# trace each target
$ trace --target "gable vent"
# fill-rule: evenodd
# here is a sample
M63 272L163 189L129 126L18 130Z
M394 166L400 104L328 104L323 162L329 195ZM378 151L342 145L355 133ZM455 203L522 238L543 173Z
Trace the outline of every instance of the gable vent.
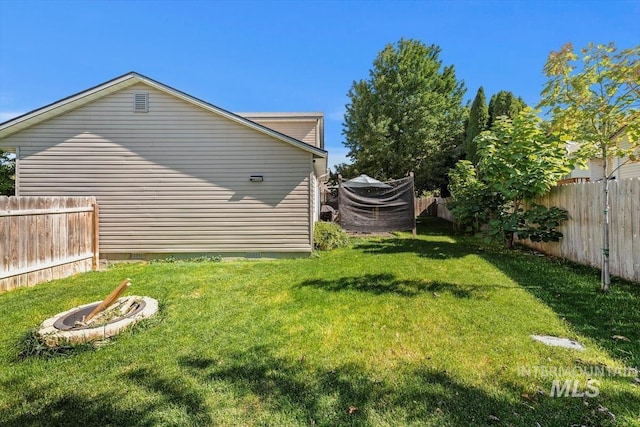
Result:
M139 112L148 112L148 93L144 92L145 93L141 92L137 93L134 93L134 112L138 113Z

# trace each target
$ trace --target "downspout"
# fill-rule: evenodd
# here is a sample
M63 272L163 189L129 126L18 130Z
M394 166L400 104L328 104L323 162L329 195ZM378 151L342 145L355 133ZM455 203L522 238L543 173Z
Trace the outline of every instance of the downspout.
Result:
M312 170L309 181L309 196L314 198L313 203L319 219L320 211L321 197L319 193L320 190L319 185L324 178L330 175L329 169L321 170L316 165L318 164L312 156ZM314 225L315 212L311 211L309 213L309 219L310 241L311 250L313 253L314 247L314 233L315 223ZM313 175L315 177L316 183L315 188L312 188ZM316 190L318 196L316 199Z
M314 201L312 200L313 196L313 178L315 174L314 167L314 160L312 155L311 158L311 170L309 174L308 193L308 204L309 202L308 211L308 220L309 228L308 226L309 233L310 255L313 254L314 246L314 231L313 210L312 212Z

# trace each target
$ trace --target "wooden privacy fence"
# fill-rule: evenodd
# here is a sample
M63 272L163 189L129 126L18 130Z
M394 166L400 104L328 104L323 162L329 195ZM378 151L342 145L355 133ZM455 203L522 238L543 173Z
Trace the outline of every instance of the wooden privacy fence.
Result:
M446 202L450 199L439 197L424 197L422 198L416 198L414 203L415 209L415 216L436 216L444 219L453 223L453 217L450 211L446 207Z
M549 194L535 201L548 207L557 206L568 210L569 219L558 229L564 234L560 242L538 243L525 240L520 243L544 253L600 268L602 267L604 193L602 182L582 182L554 187ZM610 270L611 274L640 283L640 178L610 181ZM440 217L453 222L453 217L445 205L448 199L436 198L416 199L416 216L421 214Z
M0 196L0 292L13 289L17 287L34 285L41 282L66 277L73 274L99 268L99 250L98 207L94 197L12 197Z
M600 268L602 264L604 195L602 182L590 182L557 186L546 196L538 199L537 203L547 206L557 206L568 210L569 219L559 229L564 235L559 243L537 243L526 240L520 243L545 253ZM640 178L610 181L610 273L634 281L640 282Z

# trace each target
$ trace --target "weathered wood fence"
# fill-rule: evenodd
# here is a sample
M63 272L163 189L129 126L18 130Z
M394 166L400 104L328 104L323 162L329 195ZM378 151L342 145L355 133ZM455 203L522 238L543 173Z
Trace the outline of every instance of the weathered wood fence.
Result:
M0 196L0 292L23 286L30 286L45 281L66 277L73 274L99 268L99 250L98 207L94 197L12 197Z
M563 237L560 242L537 243L526 240L520 242L525 245L541 252L598 268L602 268L603 224L604 195L602 182L583 182L554 187L548 195L537 200L537 203L547 206L558 206L568 211L569 219L560 227ZM610 268L611 274L640 283L640 178L610 181ZM436 198L416 199L416 215L426 214L454 221L451 212L445 207L446 199Z
M569 220L559 227L564 236L559 243L536 243L525 240L523 244L545 253L600 268L602 264L604 195L602 182L589 182L557 186L546 196L537 200L537 203L547 206L557 206L568 210ZM610 270L611 274L631 280L640 282L640 178L610 181Z
M421 216L437 216L453 223L453 217L450 211L446 207L447 198L435 197L425 197L423 198L416 198L414 204L416 217Z

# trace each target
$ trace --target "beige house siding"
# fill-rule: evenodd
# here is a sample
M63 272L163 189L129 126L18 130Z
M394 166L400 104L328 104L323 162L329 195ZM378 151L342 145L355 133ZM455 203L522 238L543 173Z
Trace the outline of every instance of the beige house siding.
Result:
M323 121L323 116L319 113L237 113L240 115L261 125L269 128L318 148L324 148L324 142L322 137Z
M619 178L622 179L636 178L640 177L640 162L630 162L624 164L619 171ZM623 161L627 159L622 159Z
M18 165L17 188L20 196L58 195L79 196L95 196L100 206L100 252L108 256L125 257L132 253L203 253L238 254L310 252L312 222L310 173L313 154L146 85L138 83L54 118L22 130L4 139L1 145L18 147ZM133 97L135 92L148 92L149 108L147 113L133 113ZM262 175L265 182L249 182L250 175Z
M636 178L640 177L640 161L629 161L628 157L621 158L616 157L607 159L607 166L609 173L614 170L613 177L616 179L623 179ZM566 178L589 178L590 181L597 181L603 179L603 162L601 158L595 158L588 161L586 169L575 168ZM628 134L623 134L620 138L618 144L624 149L628 149L630 145Z
M633 162L629 161L628 157L622 158L616 158L615 168L619 166L618 176L619 179L623 179L636 178L640 177L640 161L638 160ZM626 133L621 139L621 145L624 149L628 149L630 146L629 137ZM637 155L640 156L640 151L636 150Z
M634 162L628 161L627 157L622 158L612 158L608 159L608 170L611 171L616 170L613 175L615 179L623 179L636 178L640 177L640 162L636 161ZM581 178L585 177L593 181L601 180L603 177L603 171L602 169L603 163L602 159L591 159L588 163L587 169L575 168L568 177L573 178Z
M591 163L590 161L587 167L588 168L582 168L576 167L573 171L564 178L587 178L591 179Z
M293 122L285 122L262 120L254 120L255 122L302 141L313 146L319 147L316 132L316 126L314 122L305 121Z

